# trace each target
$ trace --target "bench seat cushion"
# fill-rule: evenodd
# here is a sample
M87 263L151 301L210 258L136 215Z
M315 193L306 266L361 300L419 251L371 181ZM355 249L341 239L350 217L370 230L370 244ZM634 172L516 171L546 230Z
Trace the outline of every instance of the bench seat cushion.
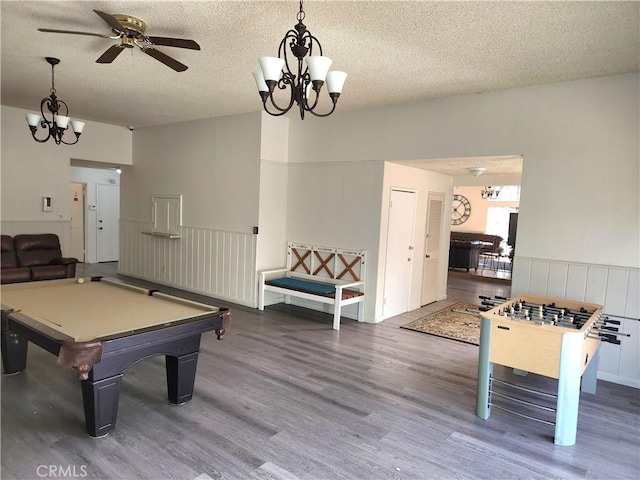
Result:
M331 284L327 284L323 283L310 281L287 277L282 277L265 282L269 285L315 294L326 296L332 293L335 293L335 286Z
M335 298L335 285L324 283L311 281L288 277L276 278L278 279L269 280L265 282L268 285L299 291L331 298ZM345 299L357 296L362 295L362 292L355 290L343 290L342 298Z

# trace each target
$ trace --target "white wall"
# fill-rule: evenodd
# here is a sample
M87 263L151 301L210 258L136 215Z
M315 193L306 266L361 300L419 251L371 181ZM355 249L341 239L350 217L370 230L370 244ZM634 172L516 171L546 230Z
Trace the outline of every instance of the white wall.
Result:
M292 162L399 160L507 155L524 155L517 255L537 258L623 266L639 266L640 227L639 168L640 161L639 74L624 75L529 87L491 93L461 96L378 109L336 113L328 120L312 119L291 123L289 158Z
M255 226L259 226L259 200L260 196L262 115L254 113L136 129L133 138L134 165L123 173L121 180L121 254L118 271L125 274L250 306L256 305L256 265L257 237L252 233ZM151 237L142 233L150 230L151 210L151 196L157 194L182 195L182 225L179 239ZM279 156L272 151L267 156Z
M253 227L258 225L259 170L260 158L260 115L256 113L186 122L136 129L133 138L134 166L122 177L121 206L121 219L137 221L149 221L151 216L151 196L158 194L183 195L183 224L192 227L203 227L242 233L251 233Z
M288 155L288 143L289 119L285 117L273 117L262 111L261 119L260 177L259 210L259 232L257 245L256 266L256 271L278 268L286 265L287 239L286 235L287 211Z
M131 133L127 128L88 121L78 143L71 146L54 144L53 140L43 143L34 142L25 120L25 113L30 111L12 107L1 106L1 153L0 157L1 177L1 207L2 231L7 234L56 232L60 237L63 254L67 254L70 240L70 202L69 185L71 181L70 162L71 158L94 162L117 163L123 165L132 164ZM52 197L54 210L50 212L42 212L41 201L42 196Z
M288 176L287 237L290 241L315 245L368 251L365 281L367 292L375 292L376 277L378 268L377 253L379 245L380 208L382 196L383 166L382 162L332 162L328 156L323 163L290 163ZM374 295L368 295L364 310L365 321L371 321L374 317ZM350 313L347 306L346 314Z

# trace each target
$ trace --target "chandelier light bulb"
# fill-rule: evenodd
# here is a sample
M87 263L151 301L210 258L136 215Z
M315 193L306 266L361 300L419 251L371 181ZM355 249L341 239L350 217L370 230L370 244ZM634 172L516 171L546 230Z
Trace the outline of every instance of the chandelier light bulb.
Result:
M85 124L85 122L74 120L73 119L70 123L74 133L81 134L84 128Z
M311 81L320 81L324 82L326 80L327 74L332 63L332 61L330 58L323 56L310 56L305 59L307 64Z
M257 88L259 92L268 92L268 88L263 75L262 70L256 70L252 72L256 83Z
M327 88L329 93L336 93L340 94L347 77L347 73L340 71L329 71L326 78Z
M285 62L283 59L276 57L260 57L259 62L261 66L263 77L265 81L278 81L281 77Z
M36 114L26 114L26 118L27 122L30 127L36 127L40 124L41 116Z

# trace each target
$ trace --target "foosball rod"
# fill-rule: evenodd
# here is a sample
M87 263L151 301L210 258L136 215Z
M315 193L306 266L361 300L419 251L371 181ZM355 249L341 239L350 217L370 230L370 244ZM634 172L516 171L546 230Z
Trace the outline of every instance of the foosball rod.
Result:
M527 308L530 310L539 310L541 306L544 312L544 310L558 313L564 316L569 316L590 318L594 312L580 311L572 310L566 307L562 307L542 304L533 303L529 303L525 302L520 304L521 309Z
M525 301L521 303L523 308L527 307L538 308L541 306L545 309L553 311L564 311L564 315L582 316L589 318L594 312L587 311L581 307L581 311L573 310L567 307L557 306L549 304L540 304L532 302Z

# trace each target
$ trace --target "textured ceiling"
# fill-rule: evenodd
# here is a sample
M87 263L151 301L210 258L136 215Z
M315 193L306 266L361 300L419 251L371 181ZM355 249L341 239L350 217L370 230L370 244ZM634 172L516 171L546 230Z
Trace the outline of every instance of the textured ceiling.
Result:
M46 55L62 59L55 76L58 96L69 104L71 117L139 127L261 110L261 104L251 73L258 66L257 57L276 54L279 41L296 22L298 1L155 1L1 1L0 6L1 20L1 104L35 110L50 88L50 66L43 60ZM639 71L639 2L536 2L318 1L305 2L305 24L322 43L324 54L334 59L334 68L349 73L338 107L339 111L413 102L427 99ZM201 51L164 47L158 49L190 67L179 74L136 49L124 51L112 64L98 64L94 61L116 41L95 37L37 32L38 27L110 34L109 27L92 9L136 16L148 23L147 35L189 38L199 42Z
M484 179L487 175L498 175L521 174L523 160L522 156L511 156L475 157L432 159L404 161L398 161L392 162L399 164L432 171L456 177L472 177L471 172L467 169L477 167L487 169L477 175ZM478 183L485 183L481 181Z

